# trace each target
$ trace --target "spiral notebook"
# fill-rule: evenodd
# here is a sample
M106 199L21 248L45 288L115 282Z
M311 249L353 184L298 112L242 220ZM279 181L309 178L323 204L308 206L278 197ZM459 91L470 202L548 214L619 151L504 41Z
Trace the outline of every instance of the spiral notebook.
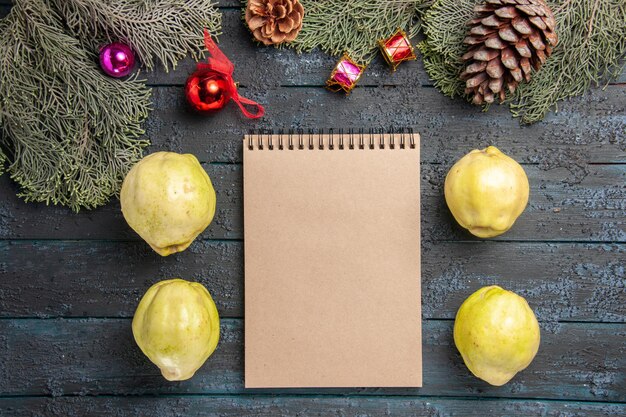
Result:
M245 387L251 388L342 387L420 387L422 383L420 258L420 174L419 135L409 132L394 134L355 133L347 134L309 134L298 132L278 135L252 134L244 137L245 357Z

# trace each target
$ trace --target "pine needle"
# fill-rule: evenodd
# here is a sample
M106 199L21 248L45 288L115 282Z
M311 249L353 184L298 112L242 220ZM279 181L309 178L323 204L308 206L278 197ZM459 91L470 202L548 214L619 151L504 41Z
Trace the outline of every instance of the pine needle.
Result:
M294 42L289 45L300 52L318 48L332 55L341 55L344 51L348 52L353 59L363 64L369 63L373 58L378 46L377 41L390 36L399 28L405 29L410 36L414 36L420 30L416 18L419 8L426 5L428 0L387 0L383 1L361 0L301 0L305 10L302 30Z
M446 95L453 97L463 95L464 83L458 78L463 66L460 58L465 51L464 39L466 35L467 26L465 24L473 15L473 10L476 0L458 0L454 1L444 0L437 0L426 12L422 18L422 26L426 39L418 45L422 55L424 66L435 85Z
M626 2L622 0L572 0L567 8L563 8L556 17L558 26L559 42L552 55L546 62L539 72L534 74L530 84L521 85L512 100L511 111L515 116L519 116L524 123L531 123L543 119L546 113L556 106L557 101L583 94L593 85L600 86L619 76L624 67L620 63L626 53Z
M86 48L96 51L103 44L118 40L131 46L145 69L152 70L157 60L166 71L176 67L177 62L191 54L194 59L200 59L204 50L203 33L204 27L213 35L219 35L221 24L221 15L212 1L202 0L48 0L60 13L73 34L84 43Z
M141 82L134 80L119 82L103 75L92 57L80 45L76 39L64 33L61 18L41 0L17 0L9 15L1 22L0 63L0 95L3 99L0 120L4 148L10 161L7 172L21 187L20 196L27 200L66 205L77 211L81 207L91 208L104 203L116 192L129 166L141 157L142 149L148 142L133 139L144 133L139 125L147 116L150 103L150 90Z
M202 27L207 26L217 31L219 27L219 13L209 1L155 0L134 0L97 3L90 0L16 0L10 14L0 21L0 164L20 186L20 196L26 200L67 206L76 211L82 208L93 208L104 204L119 191L123 179L132 165L142 157L143 148L149 143L139 137L144 133L141 126L149 113L151 89L135 77L123 80L111 78L103 74L97 63L97 38L128 40L135 48L144 63L159 61L167 68L190 52L198 54L201 47ZM186 6L195 5L202 11L192 15L190 23L182 20ZM108 15L112 19L108 24L115 26L115 30L105 24Z

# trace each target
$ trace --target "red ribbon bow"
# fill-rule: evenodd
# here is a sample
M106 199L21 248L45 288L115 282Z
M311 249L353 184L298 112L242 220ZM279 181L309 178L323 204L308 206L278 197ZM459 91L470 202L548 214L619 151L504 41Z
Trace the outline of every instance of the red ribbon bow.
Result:
M218 47L212 39L208 31L204 29L204 39L206 48L212 57L207 58L207 63L198 63L197 68L202 70L207 69L217 72L224 76L231 88L232 94L232 98L237 104L246 117L254 119L262 117L265 111L263 106L238 94L237 88L232 76L234 69L234 65ZM254 106L258 110L254 113L248 111L244 105Z

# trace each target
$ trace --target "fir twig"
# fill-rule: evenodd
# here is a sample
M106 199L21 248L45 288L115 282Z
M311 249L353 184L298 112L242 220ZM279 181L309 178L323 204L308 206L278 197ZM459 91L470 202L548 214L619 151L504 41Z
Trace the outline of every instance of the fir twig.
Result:
M212 35L219 35L221 26L221 14L211 0L48 0L60 12L71 31L90 49L96 51L102 44L118 41L130 44L143 65L150 71L158 61L166 71L170 68L175 68L178 61L190 54L196 59L200 58L204 50L203 29L207 28Z
M417 46L421 52L424 65L426 70L436 86L445 94L451 97L463 95L464 85L459 78L463 64L460 58L466 50L463 42L467 28L465 24L473 15L473 10L476 0L459 0L455 1L437 0L425 13L422 18L422 26L426 39Z
M294 42L288 45L300 52L318 48L332 55L340 55L346 51L358 62L365 64L372 60L377 48L377 41L390 36L399 28L405 29L410 36L414 36L419 31L419 23L416 19L418 10L428 4L429 0L388 0L382 1L360 0L301 0L305 10L302 30Z
M82 207L92 208L105 203L117 191L129 167L141 157L146 141L134 139L143 134L141 123L147 116L150 104L150 89L142 82L132 79L123 82L104 76L90 54L84 50L76 39L66 34L60 16L42 0L16 0L10 14L0 22L0 96L2 100L0 111L0 127L2 131L2 147L9 161L8 172L21 187L20 196L27 200L66 205L77 211Z
M559 42L552 55L538 72L534 73L531 82L520 84L513 97L509 98L512 113L524 123L533 123L544 118L546 113L560 100L582 94L593 84L597 85L618 77L622 70L620 64L626 52L626 3L622 0L560 0L548 3L555 12ZM449 96L463 95L463 84L457 79L463 65L460 58L466 49L462 42L467 29L464 23L473 16L473 7L478 0L437 0L425 14L422 22L427 39L419 45L425 66L436 86Z
M77 211L81 208L92 208L106 203L111 196L117 193L128 170L142 155L142 150L149 142L138 138L143 134L141 126L150 109L150 89L135 77L121 81L105 76L97 65L98 47L104 43L117 40L130 44L144 65L150 69L159 61L167 71L190 52L198 58L203 50L202 33L206 26L214 35L219 31L221 16L211 0L15 0L9 15L0 21L0 175L7 161L9 174L21 187L20 195L27 200L66 205Z
M558 101L582 94L593 85L598 86L618 77L623 68L620 63L626 53L626 3L622 0L574 0L556 16L559 36L559 43L553 54L546 62L540 71L534 74L530 84L521 85L512 101L511 110L515 116L520 116L525 123L531 123L542 119L549 110L554 107Z

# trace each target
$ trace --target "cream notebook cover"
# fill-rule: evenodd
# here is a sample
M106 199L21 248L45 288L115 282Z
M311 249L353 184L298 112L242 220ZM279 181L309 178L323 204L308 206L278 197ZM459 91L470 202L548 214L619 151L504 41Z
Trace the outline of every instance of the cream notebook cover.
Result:
M419 387L422 383L420 260L420 173L419 134L400 135L248 135L244 139L245 353L245 384L246 388L295 387Z

